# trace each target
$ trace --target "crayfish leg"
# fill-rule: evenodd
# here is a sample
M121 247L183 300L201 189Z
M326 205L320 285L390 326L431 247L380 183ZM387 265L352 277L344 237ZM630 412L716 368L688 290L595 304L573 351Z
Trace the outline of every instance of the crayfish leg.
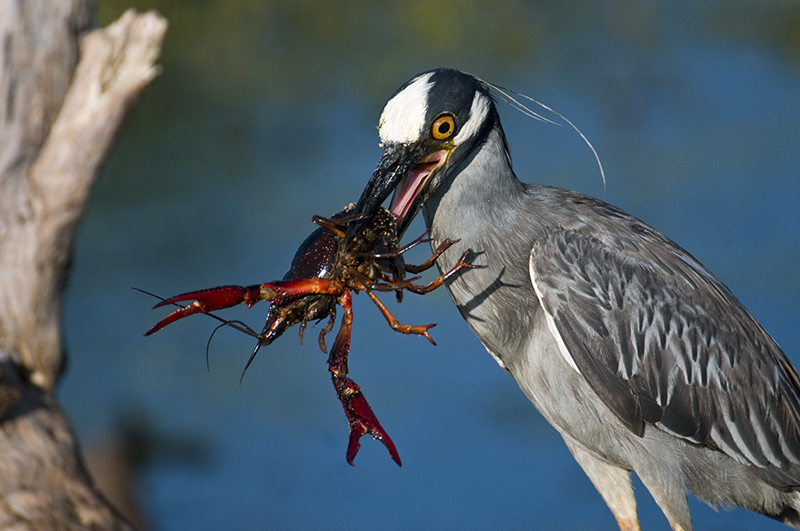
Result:
M327 353L327 346L325 340L326 335L332 330L335 324L335 310L329 317L328 323L326 325L320 332L318 339L319 345L323 353Z
M338 226L342 223L317 215L312 216L312 221L316 224L332 232L340 238L344 238L345 232Z
M400 323L377 297L371 290L366 292L375 304L390 326L394 330L401 333L419 335L423 336L429 340L431 344L436 345L435 341L434 341L427 331L436 325L434 323L427 325L410 325Z
M366 218L367 216L360 214L355 215L349 214L356 206L352 203L340 212L336 214L331 218L326 218L319 215L312 216L312 221L316 224L329 230L341 238L345 238L345 231L340 228L349 224Z
M428 284L424 286L412 283L416 278L394 282L390 282L384 285L380 286L380 290L389 290L404 289L417 294L426 294L436 289L442 285L449 279L463 269L470 269L479 267L466 262L467 257L473 252L468 249L462 256L457 264L449 270L432 281ZM379 289L375 285L373 289Z
M416 274L430 269L435 263L436 259L454 244L460 240L452 240L448 238L443 241L432 254L431 257L422 264L418 265L406 264L405 266L406 270L413 274Z
M399 455L393 442L378 420L357 384L347 376L348 371L347 358L349 354L352 319L352 300L349 290L340 299L340 303L344 310L341 326L328 359L329 370L331 374L331 379L348 421L350 432L346 458L349 465L354 466L354 460L360 448L360 438L368 433L386 447L392 459L400 466L402 465Z

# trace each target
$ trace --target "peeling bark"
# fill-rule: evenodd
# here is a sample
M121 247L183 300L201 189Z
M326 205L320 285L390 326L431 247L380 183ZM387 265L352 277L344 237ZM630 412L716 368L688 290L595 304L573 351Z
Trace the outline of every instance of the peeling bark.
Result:
M90 30L92 0L0 0L0 526L4 529L131 529L130 525L97 493L84 469L71 425L54 398L54 390L65 361L61 327L63 290L73 249L76 229L97 174L132 103L158 73L157 61L167 22L155 13L137 14L130 10L107 28Z

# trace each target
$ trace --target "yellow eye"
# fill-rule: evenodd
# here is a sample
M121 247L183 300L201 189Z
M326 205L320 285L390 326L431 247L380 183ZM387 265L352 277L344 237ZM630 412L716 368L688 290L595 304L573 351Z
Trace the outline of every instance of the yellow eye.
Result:
M431 135L436 140L444 140L452 136L455 130L455 120L452 114L445 114L438 117L433 123L431 129Z

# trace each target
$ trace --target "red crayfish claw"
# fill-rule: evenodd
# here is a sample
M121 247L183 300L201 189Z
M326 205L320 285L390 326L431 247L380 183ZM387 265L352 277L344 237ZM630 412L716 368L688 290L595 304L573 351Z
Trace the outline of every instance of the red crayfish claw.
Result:
M333 385L347 417L350 431L346 460L352 466L355 457L361 447L360 438L368 433L386 447L392 459L400 466L402 465L399 455L393 442L378 420L365 398L358 385L348 375L348 365L347 360L350 349L352 317L351 293L347 292L342 295L340 303L344 311L341 325L328 359L328 364Z
M375 439L384 444L393 460L400 466L402 465L399 455L393 442L379 422L365 398L358 385L349 378L345 377L335 384L349 421L350 431L348 446L346 454L347 462L353 467L354 459L361 446L360 438L368 433Z
M176 321L190 315L197 313L205 313L246 303L249 307L261 300L271 300L275 295L275 291L265 284L260 285L242 286L229 285L184 293L161 301L152 308L156 308L183 301L194 301L188 305L171 313L146 332L144 336L148 336Z

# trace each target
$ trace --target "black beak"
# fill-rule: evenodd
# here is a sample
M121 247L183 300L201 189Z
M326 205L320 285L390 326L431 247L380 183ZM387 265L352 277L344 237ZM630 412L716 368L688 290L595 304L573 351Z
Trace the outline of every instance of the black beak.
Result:
M366 218L349 223L345 238L346 245L358 234L367 222L367 218L374 215L383 202L389 197L403 178L407 175L410 170L416 163L419 157L413 144L390 144L384 146L382 157L372 175L360 197L352 214L356 216L362 216Z

